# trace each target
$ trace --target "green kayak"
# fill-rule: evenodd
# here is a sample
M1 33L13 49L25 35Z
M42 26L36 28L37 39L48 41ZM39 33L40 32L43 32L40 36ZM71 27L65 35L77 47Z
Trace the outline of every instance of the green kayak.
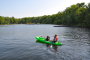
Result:
M40 42L50 44L57 45L61 45L63 44L59 42L55 42L55 43L50 40L48 41L46 41L46 38L35 36L35 37L39 43Z

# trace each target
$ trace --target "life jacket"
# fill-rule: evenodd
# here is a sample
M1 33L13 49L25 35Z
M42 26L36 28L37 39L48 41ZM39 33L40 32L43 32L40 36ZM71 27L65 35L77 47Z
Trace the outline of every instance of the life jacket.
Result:
M54 37L54 41L57 41L58 39L58 37Z

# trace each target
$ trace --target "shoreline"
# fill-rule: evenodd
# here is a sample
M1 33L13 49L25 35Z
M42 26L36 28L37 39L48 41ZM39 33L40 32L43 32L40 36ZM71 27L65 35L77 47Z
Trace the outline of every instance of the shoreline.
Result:
M20 25L24 23L19 23L21 24L0 24L1 25ZM25 24L29 25L33 25L35 24L30 24L26 23Z
M81 26L69 25L58 25L56 26L52 26L55 27L88 27L86 26Z
M52 27L81 27L90 28L89 26L82 26L78 25L80 26L74 25L62 25L50 24L55 26ZM0 24L1 25L42 25L40 24ZM47 25L47 24L46 23L46 25Z

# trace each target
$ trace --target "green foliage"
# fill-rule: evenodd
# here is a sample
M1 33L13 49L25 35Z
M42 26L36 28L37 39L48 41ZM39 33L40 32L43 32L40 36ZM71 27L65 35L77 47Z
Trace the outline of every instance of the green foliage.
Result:
M89 3L86 9L86 13L85 20L85 25L89 27L90 27L90 3Z
M6 19L0 16L0 24L4 24L5 20Z
M51 15L47 15L35 17L25 17L20 19L20 18L17 19L13 17L4 17L0 16L0 24L22 24L20 23L25 24L35 23L46 24L58 24L62 25L60 24L65 25L77 25L75 26L79 25L86 26L90 27L90 3L87 4L89 5L85 5L84 1L83 3L78 3L75 5L71 5L71 6L66 8L63 12L59 12L56 14Z

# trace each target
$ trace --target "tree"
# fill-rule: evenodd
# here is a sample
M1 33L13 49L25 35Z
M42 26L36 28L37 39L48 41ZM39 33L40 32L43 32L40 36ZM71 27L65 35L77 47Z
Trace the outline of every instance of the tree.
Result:
M5 17L5 24L10 24L10 18L9 17Z
M90 3L88 3L88 5L86 9L86 17L85 15L86 26L90 27Z
M4 24L5 20L5 17L4 19L1 15L0 18L0 24Z
M86 12L86 8L82 7L80 8L78 8L76 12L76 19L78 20L78 24L83 25L85 18Z
M10 18L10 24L13 24L13 20L14 19Z

